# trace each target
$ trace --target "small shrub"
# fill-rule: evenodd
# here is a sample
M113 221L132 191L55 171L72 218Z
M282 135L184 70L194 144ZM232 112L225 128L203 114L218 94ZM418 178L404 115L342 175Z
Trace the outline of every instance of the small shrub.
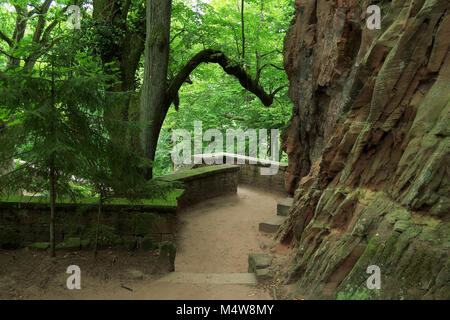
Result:
M115 228L110 226L104 225L99 225L98 246L99 248L112 247L116 246L121 242L121 238L116 234L115 229ZM86 235L87 239L89 239L93 245L95 243L97 226L93 226L87 230Z

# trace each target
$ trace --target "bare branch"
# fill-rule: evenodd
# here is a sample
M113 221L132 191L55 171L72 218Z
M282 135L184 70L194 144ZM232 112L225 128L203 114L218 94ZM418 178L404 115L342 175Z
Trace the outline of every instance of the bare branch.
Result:
M274 96L283 89L286 88L290 87L288 86L290 85L284 85L278 88L274 91L273 91L271 95Z
M227 114L223 114L222 117L223 117L230 120L237 121L246 121L246 119L241 117L233 117Z
M0 39L4 40L8 45L10 47L14 46L13 45L13 41L2 32L0 30Z
M284 68L282 67L280 67L272 63L266 63L268 64L264 64L260 69L261 72L264 68L265 68L269 66L273 67L279 70L284 71Z
M5 55L6 56L11 59L18 60L20 60L20 58L16 57L13 56L4 51L0 48L0 53Z
M266 53L265 53L260 56L262 58L266 56L271 54L276 53L282 54L282 51L281 51L277 49L274 50Z
M181 31L174 35L170 41L170 43L171 43L179 36L183 33L187 31L184 29L181 30Z

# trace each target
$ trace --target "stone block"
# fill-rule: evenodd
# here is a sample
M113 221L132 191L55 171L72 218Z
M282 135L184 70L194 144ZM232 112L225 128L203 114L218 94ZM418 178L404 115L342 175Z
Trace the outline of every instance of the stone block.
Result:
M128 270L127 273L127 278L133 280L143 280L144 276L144 275L141 271L135 270Z
M155 240L152 236L147 236L143 238L140 244L140 248L145 251L149 251L157 248L157 244Z
M176 246L171 242L165 241L167 242L161 242L159 245L159 253L158 262L161 268L167 268L169 272L171 272L175 271Z
M292 198L287 198L277 203L277 215L280 216L288 216L289 211L290 209L293 205L294 199Z
M257 269L255 273L258 282L262 282L271 280L273 278L271 272L268 268L263 268L265 269Z
M276 216L272 218L259 224L259 230L260 232L269 233L275 233L279 230L280 226L284 223L287 218L285 217L280 216Z
M250 253L248 259L248 272L251 273L256 273L257 270L268 268L272 263L273 259L271 255L263 253Z

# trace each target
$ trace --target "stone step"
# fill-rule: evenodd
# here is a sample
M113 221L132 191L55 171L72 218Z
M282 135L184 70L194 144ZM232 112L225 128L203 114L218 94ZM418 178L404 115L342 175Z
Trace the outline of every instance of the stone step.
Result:
M264 269L270 267L272 264L273 258L271 255L263 253L250 253L248 259L248 272L251 273L256 273L257 270Z
M274 217L259 224L259 230L260 232L269 233L276 233L287 218L288 217L278 216L274 216Z
M256 285L257 283L256 275L253 273L232 273L218 274L194 273L176 272L172 272L156 281L159 282L176 283L187 284L202 284L225 285Z
M287 198L277 203L277 215L280 216L288 216L289 211L290 209L293 205L294 199L292 198Z

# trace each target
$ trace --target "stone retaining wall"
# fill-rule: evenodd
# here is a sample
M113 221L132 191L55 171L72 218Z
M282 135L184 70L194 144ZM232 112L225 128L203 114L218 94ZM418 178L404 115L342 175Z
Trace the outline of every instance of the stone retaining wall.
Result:
M250 185L253 187L271 191L276 193L287 194L285 186L285 175L288 165L287 163L259 159L246 156L224 153L217 153L213 154L194 155L192 159L192 164L178 167L179 170L183 170L195 168L214 167L220 167L233 165L240 167L238 178L238 184L243 184ZM276 166L277 170L271 175L265 175L260 171L264 168L268 169L271 165ZM226 163L226 165L212 165L206 164L215 162L222 157L222 163ZM202 164L194 164L194 158L202 159Z
M114 245L118 243L123 244L150 236L157 241L173 239L174 223L177 207L135 206L106 205L102 213L100 224L113 228L113 233L105 232L105 242L110 242ZM49 238L49 227L50 211L47 205L42 204L8 203L0 203L0 247L7 249L24 246L36 242L47 242ZM56 215L55 234L57 243L70 238L75 237L87 240L91 239L97 223L97 207L92 205L82 205L70 204L70 205L57 205Z
M266 167L262 165L240 164L239 183L241 184L245 184L249 185L276 193L286 194L285 185L285 174L287 166L284 164L280 165L278 172L274 175L261 175L261 168Z
M240 167L231 165L219 165L221 166L205 167L201 167L194 169L182 171L162 177L162 180L170 182L177 181L183 183L184 193L178 200L180 209L207 199L226 194L237 193L237 189L239 181L239 177Z
M156 242L173 240L175 232L175 221L177 212L181 209L206 199L225 194L237 193L239 166L224 165L210 168L200 168L176 173L159 178L168 182L178 182L183 185L184 192L179 196L175 202L164 205L134 205L108 204L104 205L100 223L111 228L112 232L107 233L107 237L112 237L106 242L116 243L130 247L137 247L145 238L151 238ZM49 227L50 211L47 203L28 202L0 202L0 248L9 249L21 247L38 242L47 242L49 238ZM97 223L97 212L98 208L96 204L57 204L55 233L57 244L73 237L89 241Z

